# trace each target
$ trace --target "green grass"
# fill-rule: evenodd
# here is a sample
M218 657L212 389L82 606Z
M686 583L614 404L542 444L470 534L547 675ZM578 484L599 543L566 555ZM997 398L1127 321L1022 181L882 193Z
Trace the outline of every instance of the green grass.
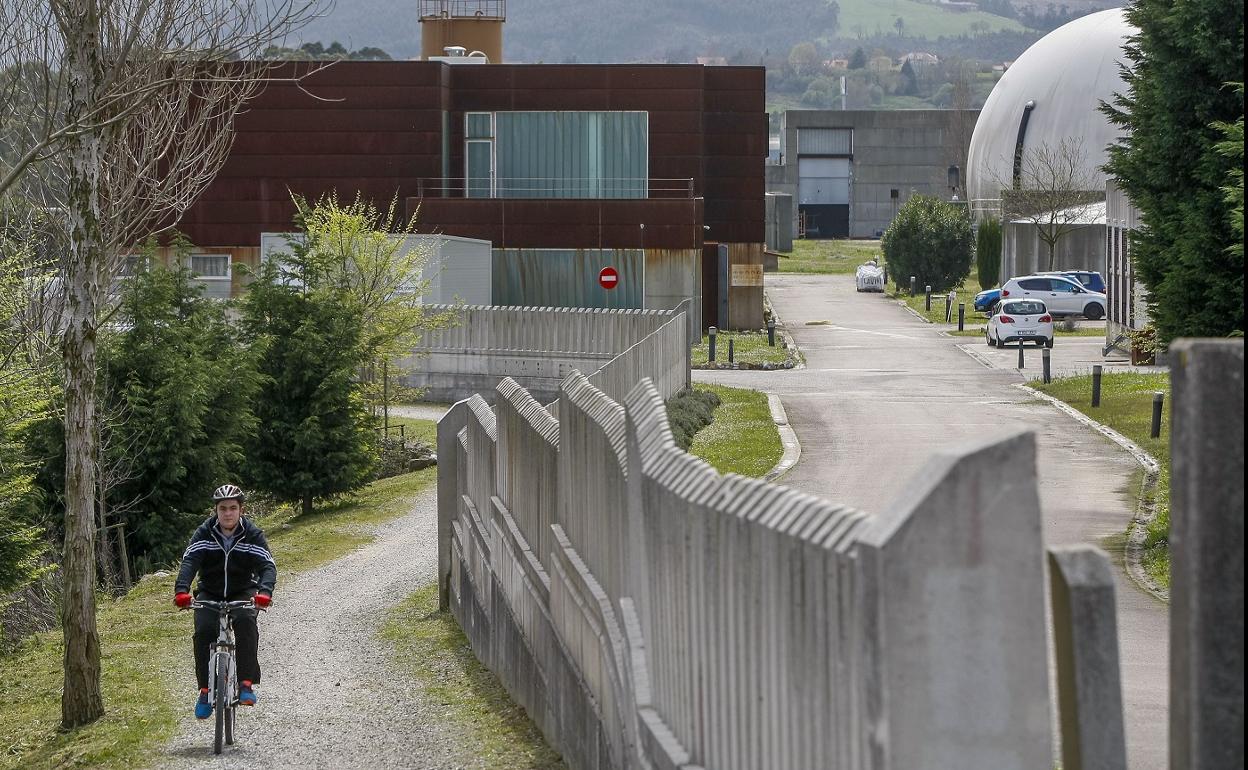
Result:
M971 25L977 22L987 24L987 31L1010 30L1022 30L1023 26L1017 21L979 11L959 12L941 9L938 5L910 0L839 0L839 31L844 36L867 37L879 34L889 35L897 32L894 23L898 17L903 18L905 35L922 36L932 40L942 36L954 36L972 33Z
M1091 408L1091 375L1056 379L1048 385L1034 381L1030 385L1069 404L1085 414L1121 433L1158 460L1160 467L1158 483L1149 502L1156 509L1156 515L1147 528L1143 565L1151 577L1165 587L1169 587L1169 498L1170 464L1169 442L1170 424L1170 384L1168 374L1142 374L1130 372L1109 372L1102 377L1101 407ZM1163 412L1161 437L1155 440L1149 436L1153 394L1156 390L1166 393L1166 408Z
M59 731L62 645L60 631L34 635L0 660L5 676L0 676L0 769L47 770L72 767L127 768L149 764L156 748L172 737L193 686L190 642L191 618L172 607L173 574L147 576L121 600L102 597L98 600L105 716L93 724L67 732ZM373 540L368 528L408 512L412 498L430 487L436 478L435 468L372 483L353 499L329 505L304 518L288 508L260 517L283 575L314 567L343 555Z
M723 330L717 334L716 355L716 363L720 364L728 362L728 345L730 338L733 342L735 363L758 366L767 363L780 367L789 359L797 362L796 352L786 347L778 331L775 347L768 346L767 331L732 332ZM691 366L695 368L704 368L708 366L709 338L704 335L699 343L691 349Z
M925 310L925 298L924 285L917 286L915 296L908 296L908 277L901 290L894 286L889 292L888 296L903 300L912 309L931 323L945 324L945 304L944 299L948 292L932 294L931 311ZM972 311L972 302L975 295L981 291L977 279L973 276L968 276L956 290L956 296L952 309L954 323L956 323L957 304L961 302L966 304L969 318ZM890 275L890 284L895 277Z
M715 409L713 423L696 434L690 452L706 461L722 473L736 473L744 476L763 477L778 462L783 452L780 436L769 409L767 395L758 391L714 385L699 384L699 388L713 391L721 398L721 405Z
M807 240L794 240L794 249L790 252L779 252L778 273L828 274L854 274L858 266L871 259L876 259L883 265L883 257L878 240Z
M436 447L436 434L437 422L433 420L407 417L397 417L392 415L389 419L389 436L397 436L399 432L398 426L403 426L403 435L410 438L414 438L432 446Z
M485 768L528 769L564 768L558 756L545 742L540 732L521 707L513 702L497 678L476 659L465 636L450 613L438 611L438 586L431 585L415 593L390 614L379 635L394 644L397 661L402 669L414 676L429 699L442 705L442 717L460 728L457 732L463 737L465 749Z

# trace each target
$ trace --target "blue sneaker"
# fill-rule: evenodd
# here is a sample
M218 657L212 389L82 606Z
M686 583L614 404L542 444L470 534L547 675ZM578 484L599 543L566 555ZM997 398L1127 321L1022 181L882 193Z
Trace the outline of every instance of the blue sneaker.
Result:
M209 692L206 687L200 691L194 710L197 719L207 719L213 714L213 707L209 699Z
M247 681L243 681L240 686L239 703L244 706L254 706L257 701L257 697L253 691L251 682Z

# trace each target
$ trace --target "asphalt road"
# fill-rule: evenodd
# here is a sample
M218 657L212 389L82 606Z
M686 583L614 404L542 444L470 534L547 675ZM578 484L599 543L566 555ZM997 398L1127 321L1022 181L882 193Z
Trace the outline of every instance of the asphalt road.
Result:
M989 350L978 337L947 337L880 294L856 294L852 276L767 275L767 293L808 361L805 369L786 371L696 371L695 380L753 388L779 394L802 445L802 458L780 483L867 511L884 510L934 450L1026 429L1036 432L1039 450L1040 491L1046 541L1051 545L1085 543L1099 545L1120 560L1122 536L1134 510L1138 465L1130 455L1049 405L1034 400L1013 385L1025 380L1014 368L1016 350L975 360L965 352ZM1136 770L1165 770L1167 756L1168 606L1138 588L1119 568L1117 598L1129 765ZM1057 372L1089 370L1098 340L1059 338L1054 349L1054 367ZM1027 375L1039 376L1040 352L1028 349Z

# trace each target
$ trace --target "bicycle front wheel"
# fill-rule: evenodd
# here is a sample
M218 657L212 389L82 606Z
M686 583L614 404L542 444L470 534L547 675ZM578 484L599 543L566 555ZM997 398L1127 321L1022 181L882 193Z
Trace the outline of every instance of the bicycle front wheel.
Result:
M218 659L215 675L215 701L214 705L215 719L214 754L221 754L226 730L231 728L226 728L226 711L230 701L228 690L228 666Z

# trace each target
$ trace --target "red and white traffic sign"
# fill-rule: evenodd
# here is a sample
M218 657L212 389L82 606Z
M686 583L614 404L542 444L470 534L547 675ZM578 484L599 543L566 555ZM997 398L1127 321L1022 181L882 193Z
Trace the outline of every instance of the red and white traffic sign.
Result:
M603 268L600 272L598 278L598 282L603 289L610 290L615 288L619 282L619 272L614 268L609 266Z

